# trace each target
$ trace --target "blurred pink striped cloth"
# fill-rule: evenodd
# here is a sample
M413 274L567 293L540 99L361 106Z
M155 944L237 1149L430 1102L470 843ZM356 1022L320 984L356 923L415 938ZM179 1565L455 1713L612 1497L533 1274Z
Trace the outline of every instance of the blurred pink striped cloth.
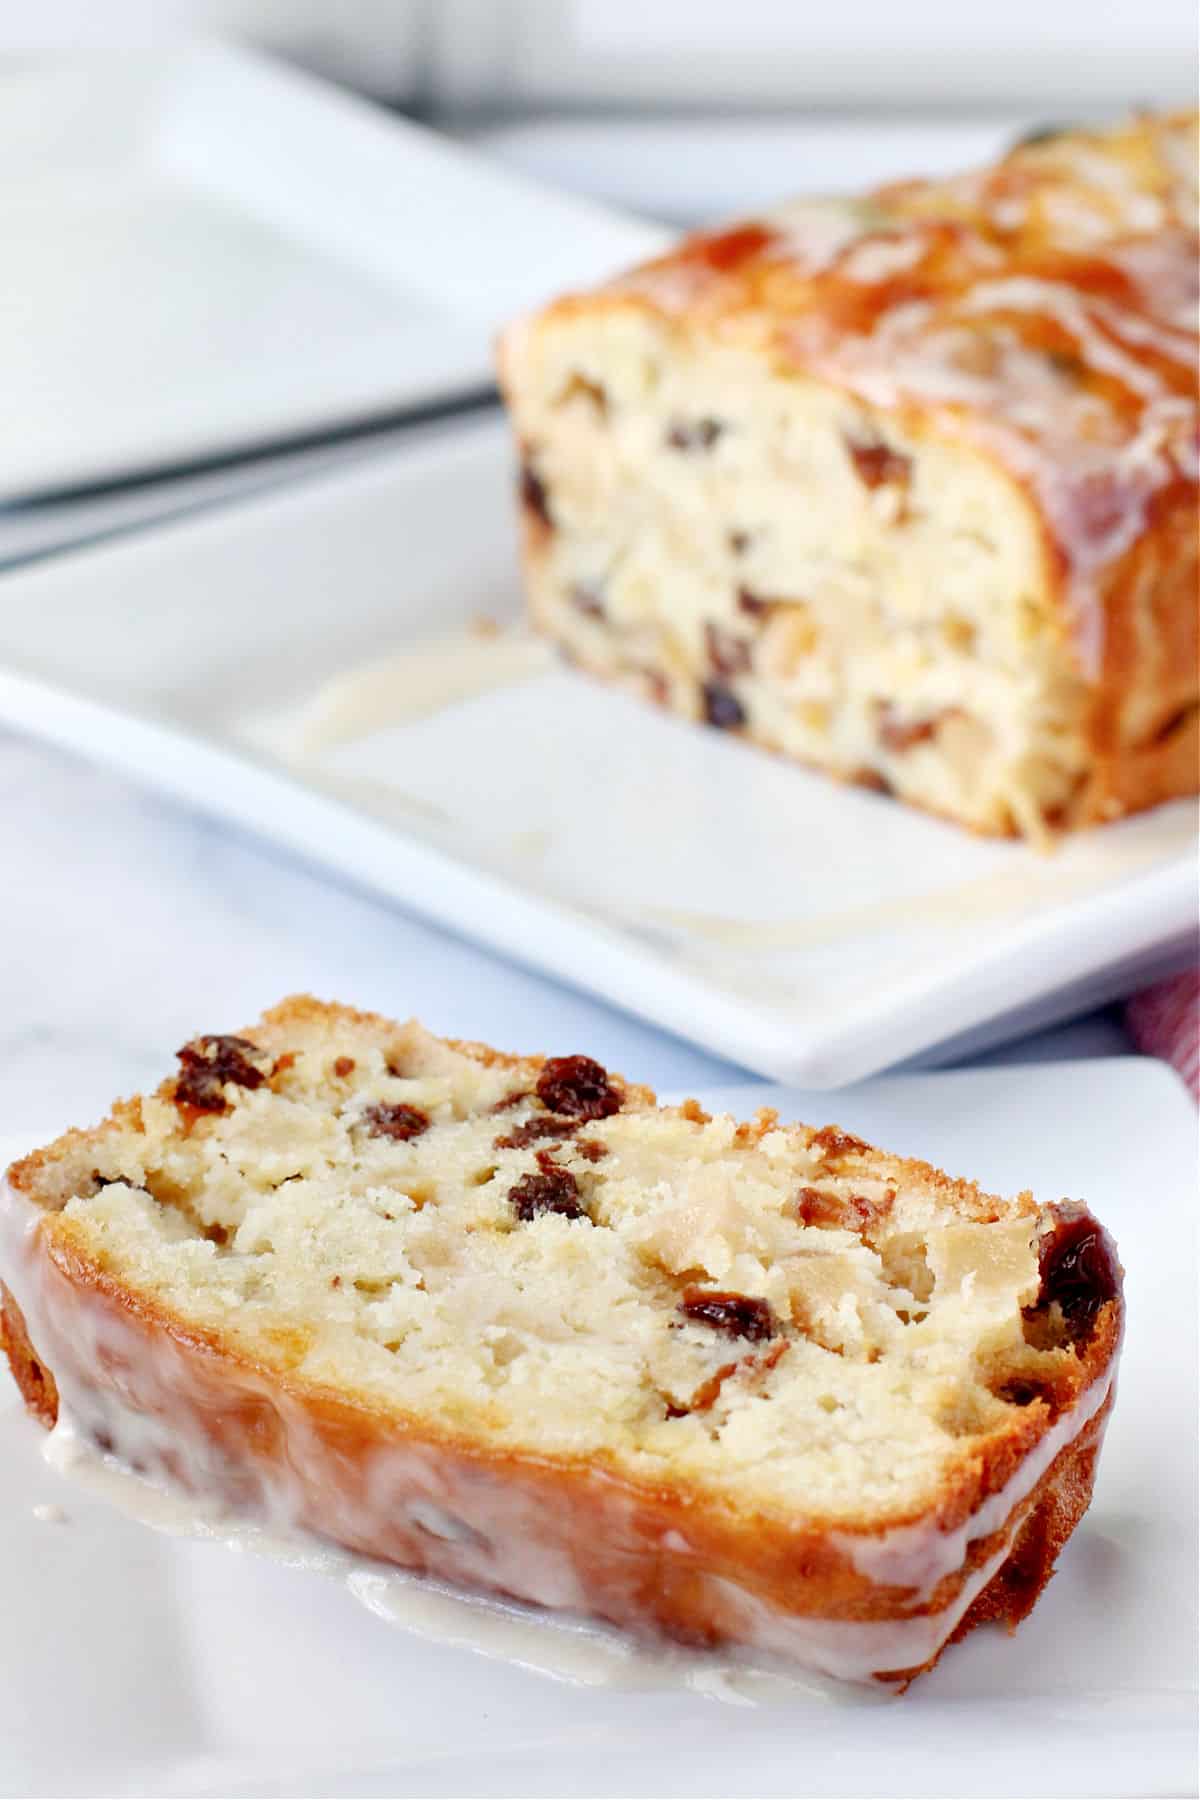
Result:
M1196 1099L1200 1102L1200 967L1163 981L1133 997L1126 1006L1126 1023L1134 1042L1143 1053L1166 1060L1176 1069Z

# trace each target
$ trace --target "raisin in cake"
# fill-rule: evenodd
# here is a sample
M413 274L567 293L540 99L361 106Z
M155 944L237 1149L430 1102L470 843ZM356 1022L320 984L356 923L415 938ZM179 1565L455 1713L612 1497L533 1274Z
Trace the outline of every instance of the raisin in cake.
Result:
M533 620L575 660L685 714L990 833L1040 837L1150 806L1197 789L1196 118L1146 116L1107 134L1072 132L1021 145L995 166L955 180L894 185L857 200L804 203L704 236L590 294L565 298L510 328L501 345L501 379L520 445L526 581Z
M521 1059L308 999L291 999L240 1037L201 1037L182 1050L180 1073L91 1131L71 1133L8 1172L7 1354L30 1408L161 1475L254 1514L459 1583L686 1641L775 1652L839 1677L908 1680L975 1623L1024 1617L1086 1507L1112 1394L1122 1315L1119 1268L1106 1234L1082 1206L999 1200L915 1162L889 1157L842 1131L709 1116L693 1102L670 1108L583 1056Z

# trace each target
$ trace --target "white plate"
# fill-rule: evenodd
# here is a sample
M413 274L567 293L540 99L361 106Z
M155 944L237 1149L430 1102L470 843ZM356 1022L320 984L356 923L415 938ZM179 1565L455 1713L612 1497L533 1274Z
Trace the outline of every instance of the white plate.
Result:
M776 1795L963 1796L1177 1795L1195 1791L1195 1111L1179 1082L1159 1064L1122 1060L887 1079L839 1096L833 1109L842 1125L1010 1192L1029 1184L1041 1198L1084 1195L1115 1232L1126 1269L1128 1327L1117 1406L1101 1459L1094 1504L1064 1554L1057 1575L1015 1640L979 1630L901 1701L831 1705L807 1698L745 1711L685 1692L570 1688L519 1668L409 1637L366 1613L333 1581L208 1544L161 1537L84 1497L39 1460L40 1431L19 1413L11 1386L0 1392L0 1578L8 1652L0 1695L0 1791L8 1794L694 1796ZM831 1110L825 1097L742 1088L699 1097L743 1112L765 1101L814 1120ZM34 1506L62 1507L67 1522L35 1518Z
M1046 858L1018 844L990 842L685 723L560 666L326 752L301 753L301 723L330 676L464 627L479 613L515 619L519 608L508 442L499 423L454 430L269 496L14 572L0 580L0 718L97 757L206 811L261 832L333 870L766 1075L816 1086L837 1086L947 1044L1004 1035L1112 996L1186 948L1194 928L1194 810L1186 802L1084 837Z
M0 225L5 271L0 313L0 384L6 415L0 439L0 495L7 497L108 479L146 466L177 463L487 388L492 384L491 337L507 316L573 283L586 284L662 245L663 233L584 200L557 195L317 80L243 49L195 44L159 54L98 56L8 69L0 78Z

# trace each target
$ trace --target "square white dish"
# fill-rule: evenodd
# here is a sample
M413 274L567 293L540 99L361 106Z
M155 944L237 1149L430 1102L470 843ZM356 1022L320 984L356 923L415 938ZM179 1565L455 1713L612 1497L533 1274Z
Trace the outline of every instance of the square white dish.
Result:
M914 1057L1016 1033L1112 997L1186 952L1195 928L1195 815L1187 802L1079 838L1048 857L1019 844L990 842L678 720L554 663L546 647L502 636L491 645L466 634L474 617L516 621L520 611L509 444L502 424L492 421L428 432L408 446L278 492L11 572L0 580L0 719L92 756L230 823L252 829L467 936L604 998L758 1073L815 1087L838 1086ZM395 652L409 684L394 724L317 748L312 723L336 724L337 677L367 666L369 687ZM448 669L436 645L450 640L456 668L509 681L429 711Z
M749 1088L700 1093L701 1102L745 1113L763 1102L819 1123L831 1110L845 1127L1008 1192L1029 1184L1039 1197L1084 1196L1115 1233L1125 1267L1128 1323L1117 1404L1100 1461L1095 1497L1045 1594L1014 1640L995 1630L978 1630L901 1700L830 1702L801 1694L746 1710L685 1690L570 1687L520 1667L388 1628L330 1579L206 1542L160 1536L84 1494L40 1460L41 1430L23 1416L8 1378L0 1376L0 1578L9 1655L0 1695L0 1792L16 1795L633 1795L1092 1796L1185 1794L1195 1789L1196 1573L1195 1110L1180 1083L1162 1066L1132 1058L886 1079L837 1097ZM29 1140L0 1144L0 1166Z
M0 497L9 498L100 482L151 467L180 464L491 388L491 337L504 318L574 282L587 283L663 245L663 232L584 200L556 194L310 76L234 46L186 42L171 50L36 61L0 73L0 227L5 247L0 368L6 415L0 446Z

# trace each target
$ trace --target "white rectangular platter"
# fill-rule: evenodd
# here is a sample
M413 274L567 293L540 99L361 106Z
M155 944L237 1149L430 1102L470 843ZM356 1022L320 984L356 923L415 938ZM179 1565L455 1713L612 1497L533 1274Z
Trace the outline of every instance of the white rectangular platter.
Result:
M818 1123L832 1112L844 1127L1009 1193L1030 1184L1040 1199L1082 1195L1113 1230L1125 1268L1128 1323L1117 1403L1100 1462L1094 1501L1034 1612L1014 1638L979 1629L901 1700L822 1699L802 1693L742 1708L677 1687L572 1687L448 1642L414 1637L373 1617L332 1579L208 1542L160 1536L79 1490L41 1461L42 1431L23 1415L8 1377L0 1373L0 1578L8 1653L0 1696L0 1793L15 1795L558 1796L957 1796L1166 1796L1195 1792L1196 1578L1195 1107L1173 1074L1154 1062L1119 1060L888 1078L836 1097L748 1088L699 1094L703 1104L745 1114L763 1102ZM0 1143L0 1167L32 1139Z
M1185 953L1195 926L1195 815L1185 802L1083 837L1048 857L1019 844L989 842L676 719L556 664L547 648L520 636L509 443L498 421L437 430L400 449L280 491L0 577L0 719L90 755L535 967L594 993L758 1073L820 1087L837 1086L937 1049L941 1056L1108 998ZM491 640L470 635L481 614L512 628Z
M4 246L0 381L6 412L0 439L0 498L77 486L271 442L488 388L493 384L491 337L507 316L574 283L586 284L662 246L663 232L587 201L557 194L316 79L246 50L198 41L155 53L106 53L13 65L0 73L0 233Z

